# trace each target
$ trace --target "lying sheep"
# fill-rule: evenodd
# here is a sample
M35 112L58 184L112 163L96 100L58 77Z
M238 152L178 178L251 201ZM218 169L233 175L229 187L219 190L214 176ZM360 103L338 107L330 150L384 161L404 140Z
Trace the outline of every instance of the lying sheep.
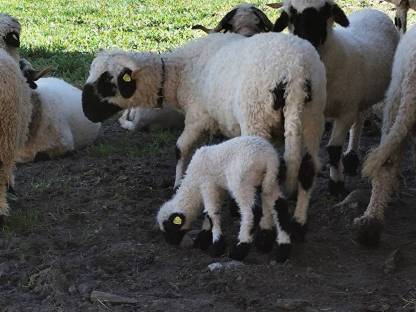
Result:
M225 15L214 29L209 29L201 25L195 25L192 29L200 29L208 33L223 32L221 31L237 33L248 37L258 33L270 31L273 27L272 23L262 11L257 8L252 4L244 4L238 5ZM132 131L136 129L145 129L151 127L175 129L183 129L184 123L184 116L176 110L168 107L163 107L163 109L158 110L147 108L136 108L125 110L119 120L121 127Z
M6 197L6 188L13 178L13 171L18 152L25 143L27 136L29 120L31 115L30 94L30 89L26 83L18 65L19 55L18 48L20 44L19 40L20 32L20 23L14 18L4 14L0 14L0 77L2 77L2 86L0 89L0 151L0 224L4 222L4 217L9 214L9 208Z
M279 168L279 157L271 144L261 137L241 136L217 145L202 147L195 152L189 165L182 183L173 198L164 204L160 209L157 216L157 221L168 242L174 244L179 244L185 233L191 229L192 224L201 212L201 205L203 205L207 220L197 239L199 245L208 245L212 243L212 254L217 257L223 254L225 250L225 242L221 227L221 205L224 193L228 191L235 199L239 207L241 218L239 235L237 244L231 250L230 257L237 260L242 260L248 253L253 240L255 221L254 212L256 191L259 187L261 191L262 214L259 224L260 231L256 239L256 244L261 250L270 251L275 239L278 244L277 260L283 262L288 258L290 250L289 219L287 204L280 191L277 179ZM276 226L277 232L276 240L272 225Z
M213 134L219 132L228 137L243 135L254 135L266 138L284 136L285 148L284 158L287 166L286 183L287 192L291 193L299 186L294 226L300 234L306 229L307 211L314 179L319 169L318 151L324 125L323 111L326 100L326 81L324 67L316 51L309 42L292 35L266 33L247 38L234 34L211 34L203 38L193 41L178 49L161 55L154 53L129 53L120 51L102 52L93 61L83 93L83 106L86 116L93 122L103 121L122 109L133 107L160 107L166 102L185 113L185 127L177 142L177 160L175 187L179 187L186 164L194 150L209 133Z
M382 137L379 146L368 155L363 167L363 175L372 178L372 190L371 199L367 209L362 217L356 219L355 224L358 228L358 239L363 245L374 246L379 243L382 226L384 222L384 211L396 186L399 184L398 177L401 163L405 153L405 146L408 141L409 136L415 137L416 115L416 36L416 26L413 26L402 38L395 55L392 74L392 80L386 93L383 117Z
M81 91L63 80L50 77L52 78L42 78L37 81L37 89L33 90L31 96L32 112L29 128L28 138L23 148L19 151L18 162L27 162L32 161L37 157L44 157L53 158L83 147L92 144L97 137L101 126L100 123L93 123L87 119L83 113L81 101ZM21 68L27 79L36 86L35 81L46 72L45 70L39 71L35 71L27 61L21 60Z
M310 41L317 49L326 68L328 83L327 89L328 95L325 116L334 121L332 132L327 149L329 155L330 171L330 180L329 189L332 194L338 194L344 190L344 172L354 175L359 164L358 152L359 140L364 119L364 112L382 99L391 77L391 68L394 54L399 38L398 33L389 17L383 13L375 10L365 9L351 14L348 18L339 6L333 0L287 0L283 2L284 10L274 25L274 31L280 32L288 26L291 32ZM342 149L348 130L353 126L350 132L350 140L348 149L341 163ZM346 28L332 28L334 22Z

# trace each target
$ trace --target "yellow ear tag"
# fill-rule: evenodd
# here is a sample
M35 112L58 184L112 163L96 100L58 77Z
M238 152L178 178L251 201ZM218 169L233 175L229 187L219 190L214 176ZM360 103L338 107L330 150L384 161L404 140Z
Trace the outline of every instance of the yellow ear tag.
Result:
M127 82L131 82L132 80L131 76L127 73L125 73L122 78L123 80L123 81Z
M173 224L177 225L181 225L182 223L182 219L178 216L173 219Z

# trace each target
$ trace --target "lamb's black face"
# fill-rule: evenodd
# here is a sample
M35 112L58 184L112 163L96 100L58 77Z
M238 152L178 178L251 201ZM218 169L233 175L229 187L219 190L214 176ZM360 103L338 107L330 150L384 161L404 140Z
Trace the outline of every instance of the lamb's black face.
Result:
M182 214L174 213L167 220L163 222L164 232L164 236L166 241L170 244L175 245L179 245L187 231L187 230L182 229L182 227L185 223L185 216Z
M93 122L99 122L104 121L123 109L123 108L111 102L108 98L116 96L118 91L122 97L126 99L131 98L136 90L136 82L131 76L132 71L129 69L124 69L118 76L114 82L113 76L107 71L101 74L95 83L87 83L84 87L82 94L82 104L84 113L87 118Z
M349 23L348 19L343 11L335 4L326 3L321 7L314 7L312 6L304 9L300 13L295 7L290 6L288 11L283 11L280 17L276 20L273 31L280 32L290 25L291 31L296 35L307 40L316 47L318 47L326 42L328 27L332 26L328 24L332 17L334 21L344 27L348 27Z
M329 4L325 4L322 8L318 9L314 8L308 8L299 13L291 6L290 13L290 22L293 26L293 33L298 36L309 41L316 47L317 47L325 42L327 35L327 24L328 20L331 16L331 7Z

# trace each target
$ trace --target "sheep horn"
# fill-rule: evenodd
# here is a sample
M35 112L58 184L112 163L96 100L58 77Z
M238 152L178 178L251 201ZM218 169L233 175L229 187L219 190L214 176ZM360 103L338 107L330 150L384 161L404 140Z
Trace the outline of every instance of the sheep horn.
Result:
M47 66L47 67L41 70L34 70L31 77L33 81L36 81L49 73L53 71L53 67L51 66Z
M208 34L213 32L213 29L210 29L202 25L198 25L200 24L192 26L192 29L195 30L201 30Z
M273 23L272 23L264 12L255 7L252 8L254 14L256 15L264 26L265 31L271 31L273 28Z
M277 9L281 8L283 5L283 3L268 3L270 4L265 4L271 8L276 9Z

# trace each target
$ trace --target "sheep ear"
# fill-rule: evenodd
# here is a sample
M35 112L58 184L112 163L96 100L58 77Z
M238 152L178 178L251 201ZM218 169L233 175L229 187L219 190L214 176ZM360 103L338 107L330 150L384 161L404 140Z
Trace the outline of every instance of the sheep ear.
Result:
M214 30L212 29L206 28L205 26L197 24L197 25L192 26L192 29L195 30L201 30L208 34L212 32Z
M265 4L271 8L276 9L277 9L281 8L283 5L283 3L268 3L270 4Z
M273 28L273 24L269 19L266 14L257 8L256 7L252 7L252 10L253 12L257 17L260 21L260 24L262 28L266 31L271 31Z
M237 9L233 9L225 15L219 23L213 30L213 32L220 32L223 30L227 31L230 30L230 25L229 23L232 18L233 18L237 11Z
M35 71L33 71L32 77L31 77L33 81L37 81L39 79L43 77L49 73L53 71L53 67L51 66L49 66L41 70Z
M280 32L282 31L288 26L289 22L289 15L284 11L283 11L280 16L276 21L273 28L273 32Z
M344 11L336 4L335 3L332 7L332 15L334 19L335 22L344 27L348 27L349 25L349 21Z

